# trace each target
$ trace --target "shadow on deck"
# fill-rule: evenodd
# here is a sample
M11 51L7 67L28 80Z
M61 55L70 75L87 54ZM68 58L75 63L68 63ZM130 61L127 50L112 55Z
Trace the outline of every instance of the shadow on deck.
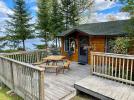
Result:
M76 94L76 89L74 88L74 84L82 79L87 77L88 76L89 76L90 69L89 65L81 65L76 63L78 62L73 62L70 66L70 70L65 70L65 71L64 75L63 73L56 75L54 74L56 73L45 73L45 100L59 100L63 99L68 100L75 96Z

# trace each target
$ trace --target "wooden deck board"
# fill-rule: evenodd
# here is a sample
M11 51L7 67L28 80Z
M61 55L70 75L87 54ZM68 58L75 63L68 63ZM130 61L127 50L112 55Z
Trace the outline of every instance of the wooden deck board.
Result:
M86 77L87 78L81 80L81 81L75 83L76 88L77 87L81 87L81 91L84 91L82 90L86 89L90 91L93 91L95 93L101 94L102 96L112 98L110 99L121 100L134 100L134 87L132 86L126 85L122 83L117 82L110 80L95 76L90 76Z
M70 66L70 70L65 70L65 71L64 75L61 71L61 74L55 75L55 73L45 73L45 100L68 100L76 95L76 89L74 87L75 82L79 81L84 78L88 76L90 74L89 71L89 65L80 65L75 62L73 62Z
M112 99L119 100L134 100L134 87L132 86L126 85L122 83L117 82L103 78L95 76L90 76L90 69L89 65L80 65L75 62L74 61L71 65L70 70L66 70L64 74L61 71L61 74L55 75L55 73L45 73L45 99L48 100L68 100L74 96L76 95L76 89L74 88L74 84L77 85L81 86L83 89L83 87L88 90L90 90L90 93L96 93L95 96L97 96L101 98L103 98L103 100L108 100Z

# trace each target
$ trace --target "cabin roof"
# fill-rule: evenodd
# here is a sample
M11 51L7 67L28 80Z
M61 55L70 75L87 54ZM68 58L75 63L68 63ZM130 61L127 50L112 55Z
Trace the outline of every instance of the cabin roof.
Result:
M96 23L84 24L77 26L74 27L69 29L70 30L65 31L58 35L59 36L65 36L72 33L76 31L81 32L83 32L89 35L124 35L126 34L124 29L125 29L126 26L128 22L128 20L119 20L115 21L103 22Z

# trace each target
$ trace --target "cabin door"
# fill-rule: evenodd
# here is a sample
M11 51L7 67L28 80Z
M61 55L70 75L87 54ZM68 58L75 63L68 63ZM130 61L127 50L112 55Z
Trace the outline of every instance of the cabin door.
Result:
M79 39L79 59L78 59L80 63L87 64L88 62L88 47L87 47L89 43L89 42L88 38L89 40L88 36L80 36Z

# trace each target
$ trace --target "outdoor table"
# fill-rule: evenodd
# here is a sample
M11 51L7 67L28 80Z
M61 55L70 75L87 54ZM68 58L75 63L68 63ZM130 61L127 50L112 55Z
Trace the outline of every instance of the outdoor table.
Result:
M64 70L63 66L57 66L57 62L60 61L62 61L65 57L66 59L66 56L56 55L52 55L44 58L42 59L45 60L47 65L44 66L44 65L41 67L45 66L43 67L48 68L55 68L56 70L56 76L59 71L58 70L58 69L62 69L64 74ZM54 65L49 65L49 62L53 62L53 64ZM55 66L54 64L55 62L56 64Z
M56 62L57 64L58 61L62 61L65 57L66 59L66 56L56 55L53 55L49 56L42 59L46 61L46 62L50 62L50 61L54 63Z

